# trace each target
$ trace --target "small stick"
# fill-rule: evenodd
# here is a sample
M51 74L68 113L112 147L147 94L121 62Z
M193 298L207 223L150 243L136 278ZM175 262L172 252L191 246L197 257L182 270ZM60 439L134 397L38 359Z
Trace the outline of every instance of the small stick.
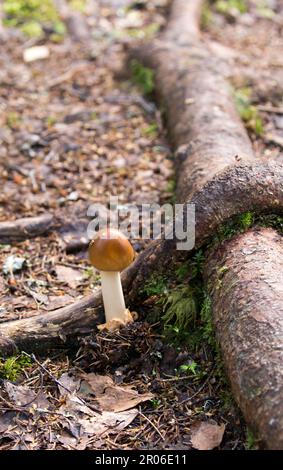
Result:
M70 394L72 394L72 391L58 380L58 379L51 374L49 370L44 367L36 358L34 354L29 354L23 351L22 353L33 360L54 382L65 390ZM82 399L83 398L77 397L80 402L85 406L99 413L102 413L97 408L93 407Z
M141 416L149 422L149 423L155 430L159 435L164 442L165 440L165 439L159 430L153 422L145 415L140 411L139 412L140 416Z

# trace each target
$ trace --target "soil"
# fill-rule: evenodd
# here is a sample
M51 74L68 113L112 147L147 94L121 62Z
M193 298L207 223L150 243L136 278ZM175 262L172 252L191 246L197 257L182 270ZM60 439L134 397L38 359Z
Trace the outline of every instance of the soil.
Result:
M76 42L66 33L62 42L54 43L47 31L41 39L29 39L16 29L5 28L0 45L1 112L0 185L0 222L56 211L72 215L86 215L86 209L93 203L108 204L110 195L118 195L120 204L164 203L172 198L174 175L171 151L161 113L157 108L151 95L146 97L131 80L129 70L125 70L124 57L129 45L150 35L166 21L166 1L158 0L135 2L128 0L102 0L90 3L84 15L92 34L92 41L87 44ZM159 320L152 325L140 321L162 311L157 302L161 294L147 294L137 307L140 322L115 334L94 332L92 337L82 340L79 351L51 351L48 358L33 357L16 378L10 379L17 386L23 385L48 399L52 406L48 413L20 407L12 400L3 383L0 399L1 406L0 427L3 433L0 439L0 449L69 449L78 448L101 449L192 449L192 430L200 421L225 427L224 436L215 447L222 449L245 449L257 446L255 439L246 428L238 408L231 398L218 356L210 345L204 343L196 349L166 337ZM283 1L265 1L265 10L258 8L257 2L247 0L247 11L241 14L234 7L224 14L219 12L215 3L209 5L210 15L204 26L204 38L214 41L215 52L226 62L226 75L234 89L249 97L247 106L256 110L246 122L256 155L263 159L273 158L283 161L283 62L282 55ZM73 302L78 296L91 293L99 284L99 278L89 265L85 250L72 254L65 251L64 233L54 233L16 244L0 246L0 322L37 315L39 309L53 310ZM118 386L132 385L140 394L151 393L153 398L139 404L137 416L123 429L98 438L92 434L78 435L62 421L61 411L62 403L57 380L69 371L74 378L83 373L109 375ZM48 45L50 58L29 63L23 62L23 50L34 45ZM1 270L10 255L25 260L20 269L12 275ZM143 249L144 241L132 240L137 253ZM0 363L2 379L9 380ZM260 121L260 130L254 125L257 117Z

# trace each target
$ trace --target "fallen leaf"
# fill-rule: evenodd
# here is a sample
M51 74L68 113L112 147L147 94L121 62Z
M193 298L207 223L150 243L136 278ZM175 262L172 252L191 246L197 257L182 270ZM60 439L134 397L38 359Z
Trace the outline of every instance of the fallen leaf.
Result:
M191 443L193 448L200 450L211 450L219 446L222 441L225 429L225 424L218 425L215 421L208 421L206 422L199 422L192 426L191 431Z
M50 404L43 392L36 393L28 387L24 385L16 385L6 380L4 382L4 386L9 398L15 405L24 407L25 406L31 407L35 405L40 408L45 409L49 408Z
M84 374L83 377L88 384L90 385L91 389L97 397L102 395L105 391L106 388L114 384L113 379L109 376L104 376L93 373L88 373L90 374Z
M55 268L56 274L59 280L64 283L68 285L70 287L74 289L79 285L84 278L84 276L80 271L69 267L58 265Z
M9 411L0 415L0 432L1 434L4 433L10 428L15 425L14 423L14 419L16 415L17 414L13 411Z
M97 412L93 411L90 407L88 407L74 392L66 397L66 401L65 402L60 408L60 412L67 416L69 418L73 416L76 420L79 416L85 415L86 416L95 416Z
M62 434L57 436L57 440L65 446L65 447L70 448L76 448L77 440L76 438L71 436L65 432L63 430Z
M29 294L32 296L35 301L40 303L41 304L48 305L49 301L48 296L45 294L44 294L30 290L29 289Z
M132 408L143 402L147 401L153 398L154 394L148 393L140 394L130 386L124 386L116 385L109 376L103 376L92 373L83 375L84 380L90 385L95 395L95 399L103 410L117 412L124 411Z
M80 383L80 379L78 379L72 376L68 373L63 373L59 380L60 384L58 384L59 390L61 396L67 395L77 391L79 387Z
M99 438L102 435L117 433L129 425L138 414L138 410L137 409L119 412L115 412L103 411L101 414L94 411L82 402L75 394L71 394L66 398L66 402L60 407L60 411L66 418L64 426L73 437L77 439L77 445L83 445L80 440L84 437L95 437ZM69 441L67 438L66 442Z
M94 436L94 435L98 437L105 433L109 434L118 433L129 425L138 414L138 410L134 409L117 413L115 412L104 411L100 414L98 414L88 420L84 419L79 419L78 421L81 426L82 432L90 436Z

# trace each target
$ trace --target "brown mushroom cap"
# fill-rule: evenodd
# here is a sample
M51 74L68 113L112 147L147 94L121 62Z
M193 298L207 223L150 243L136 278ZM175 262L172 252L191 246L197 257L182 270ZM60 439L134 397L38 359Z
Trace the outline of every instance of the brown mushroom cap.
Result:
M126 237L122 233L117 230L108 228L98 232L95 238L90 242L89 249L89 259L91 264L100 271L121 271L131 264L134 259L135 255L134 249Z

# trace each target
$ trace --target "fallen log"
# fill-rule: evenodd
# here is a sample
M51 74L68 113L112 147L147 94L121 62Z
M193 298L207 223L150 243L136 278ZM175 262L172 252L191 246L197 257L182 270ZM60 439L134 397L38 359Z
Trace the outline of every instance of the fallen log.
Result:
M30 318L6 322L0 325L0 351L4 354L12 354L18 349L28 351L45 351L49 348L64 347L65 344L70 345L73 339L79 335L83 335L90 332L97 324L102 323L104 316L102 306L101 294L99 294L82 298L73 304L54 311Z
M35 217L30 217L22 218L11 221L0 222L0 243L7 243L18 242L44 234L48 233L54 226L54 216L50 214L46 214Z
M63 212L56 211L52 213L37 216L21 218L10 221L6 221L0 222L0 243L5 244L10 244L17 243L40 236L48 235L52 232L57 232L61 238L67 252L75 251L87 247L88 241L86 235L87 228L90 221L87 217L87 207L80 208L79 211L73 206L71 211L66 210Z
M249 139L243 125L234 108L228 85L221 75L217 60L212 57L201 41L197 21L202 1L174 0L171 18L166 29L157 40L134 51L133 55L154 68L159 99L165 104L169 131L176 152L178 169L177 193L179 202L192 202L196 204L196 246L201 246L213 235L219 226L235 215L250 210L260 213L283 213L283 167L271 162L264 164L255 159ZM282 364L278 353L283 326L278 320L283 308L278 288L274 288L274 281L279 274L282 250L279 245L280 239L274 231L262 231L262 238L257 239L257 230L253 229L245 234L236 236L232 241L223 243L219 249L209 254L206 282L212 297L216 332L225 356L229 341L234 350L227 350L226 366L233 390L248 423L257 431L268 448L283 448L282 433L276 432L283 415L282 405L274 412L274 403L282 403L282 386L278 387L282 378ZM97 322L101 322L101 296L99 292L93 296L79 301L68 307L32 318L6 323L0 326L0 349L7 352L13 345L32 350L65 343L77 335L89 332ZM153 243L122 276L127 302L132 304L149 273L162 268L175 257L175 240L161 240ZM258 393L260 412L254 414L250 412L253 408L254 393L249 393L243 380L247 380L246 371L252 370L249 355L253 348L257 350L252 357L259 357L262 350L261 369L258 373L257 382L265 391L265 380L267 376L270 393ZM216 292L214 283L218 280L212 266L226 259L237 287L227 283ZM259 332L257 323L245 321L245 312L249 312L249 317L269 311L269 319L267 327L260 331L260 338L264 333L264 348L253 340ZM261 249L254 251L253 262L249 263L249 248L251 241L257 240ZM221 317L227 313L220 305L221 298L229 311L225 320ZM275 258L263 255L262 247L265 243L265 253L275 252ZM260 304L260 308L252 301L254 289ZM239 285L246 294L238 302ZM233 311L237 318L237 329L233 330ZM242 357L245 370L240 369ZM260 298L260 289L266 294ZM233 252L245 254L238 257ZM267 348L275 345L274 351ZM271 357L272 365L267 364Z

